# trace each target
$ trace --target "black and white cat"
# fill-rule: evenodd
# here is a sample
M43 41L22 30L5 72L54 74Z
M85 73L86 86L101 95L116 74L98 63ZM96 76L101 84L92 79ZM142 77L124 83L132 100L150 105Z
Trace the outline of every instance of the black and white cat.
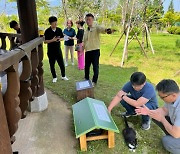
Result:
M127 120L125 116L123 116L125 124L125 127L122 132L124 139L130 151L135 152L135 151L137 147L137 142L136 133L134 129L130 127L129 126Z

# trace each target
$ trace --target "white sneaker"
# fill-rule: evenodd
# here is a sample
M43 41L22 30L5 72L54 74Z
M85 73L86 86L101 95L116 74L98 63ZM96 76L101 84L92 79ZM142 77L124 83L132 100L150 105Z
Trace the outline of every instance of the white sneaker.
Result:
M57 78L53 78L53 81L51 82L56 83L57 82Z
M69 79L65 76L66 77L62 77L62 80L68 81Z
M65 64L65 67L69 66L68 65L67 61Z

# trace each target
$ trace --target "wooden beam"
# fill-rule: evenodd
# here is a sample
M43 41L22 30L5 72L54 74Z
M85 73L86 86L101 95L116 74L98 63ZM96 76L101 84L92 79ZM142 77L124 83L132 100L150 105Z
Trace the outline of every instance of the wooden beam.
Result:
M108 147L110 148L114 148L115 144L115 133L111 131L108 131Z
M86 133L84 136L83 134L80 138L80 145L81 151L87 151L87 146Z
M106 131L101 135L89 137L88 136L86 140L89 141L97 140L108 139L108 131Z

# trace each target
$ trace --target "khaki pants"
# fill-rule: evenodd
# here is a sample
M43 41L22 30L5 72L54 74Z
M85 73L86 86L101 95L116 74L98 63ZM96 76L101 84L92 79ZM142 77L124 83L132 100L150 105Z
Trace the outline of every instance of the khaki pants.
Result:
M74 63L74 46L66 46L65 44L65 63L68 63L68 58L69 52L70 50L71 58L71 62Z

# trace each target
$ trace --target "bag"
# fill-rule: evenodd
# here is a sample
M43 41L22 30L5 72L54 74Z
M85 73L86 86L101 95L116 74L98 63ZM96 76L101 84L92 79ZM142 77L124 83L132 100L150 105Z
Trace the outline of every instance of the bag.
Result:
M75 51L79 51L80 50L80 46L81 45L77 44L75 46Z

